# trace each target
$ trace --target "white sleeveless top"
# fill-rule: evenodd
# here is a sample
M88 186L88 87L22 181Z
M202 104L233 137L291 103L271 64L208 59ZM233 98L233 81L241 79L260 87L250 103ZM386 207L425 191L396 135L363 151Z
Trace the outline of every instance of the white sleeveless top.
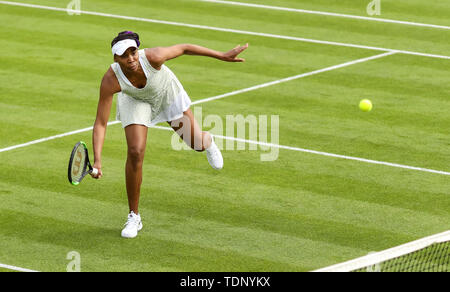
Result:
M147 82L144 88L140 89L133 86L122 71L120 65L117 63L113 63L111 67L115 73L121 88L121 93L140 101L147 103L151 106L151 117L157 117L162 112L169 108L174 102L174 100L184 92L184 88L171 70L163 64L160 70L153 68L146 57L144 49L139 50L139 61L147 78Z

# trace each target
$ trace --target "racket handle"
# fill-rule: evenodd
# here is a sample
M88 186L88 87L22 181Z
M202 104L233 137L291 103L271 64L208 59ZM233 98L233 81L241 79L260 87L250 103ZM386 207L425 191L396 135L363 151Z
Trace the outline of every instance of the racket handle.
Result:
M93 169L91 173L92 175L96 176L98 173L98 169L94 168Z

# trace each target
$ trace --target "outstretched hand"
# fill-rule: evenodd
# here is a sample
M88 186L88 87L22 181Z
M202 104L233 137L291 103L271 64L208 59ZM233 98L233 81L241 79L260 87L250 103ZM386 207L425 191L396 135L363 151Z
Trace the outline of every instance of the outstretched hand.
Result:
M237 58L238 55L248 48L248 42L246 45L242 46L239 45L237 46L233 49L225 53L224 54L222 59L223 61L232 62L243 62L246 60L242 58Z

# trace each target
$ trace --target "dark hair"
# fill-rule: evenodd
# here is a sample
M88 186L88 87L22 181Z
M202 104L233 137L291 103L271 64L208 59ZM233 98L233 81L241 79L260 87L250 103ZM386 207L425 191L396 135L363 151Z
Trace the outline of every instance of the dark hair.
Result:
M131 39L136 41L138 48L140 45L139 36L138 34L131 31L122 31L124 32L120 32L112 41L111 44L111 48L118 42L127 39Z

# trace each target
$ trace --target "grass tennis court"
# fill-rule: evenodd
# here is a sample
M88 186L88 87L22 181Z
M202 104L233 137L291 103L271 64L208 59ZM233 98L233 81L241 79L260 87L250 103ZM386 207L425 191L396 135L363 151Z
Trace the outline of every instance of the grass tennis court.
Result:
M145 227L133 241L119 237L128 210L124 168L127 148L123 128L117 124L108 127L103 153L103 178L98 181L88 178L76 188L67 182L67 164L73 145L81 139L91 146L92 130L0 153L0 263L40 271L65 271L69 262L65 255L74 250L81 255L81 271L309 271L359 257L450 229L450 29L442 29L188 0L81 1L81 10L221 28L412 52L420 55L401 52L275 85L199 104L204 115L255 115L279 115L279 145L440 171L436 173L313 154L297 150L279 149L279 158L271 162L260 161L262 151L224 150L225 167L219 172L212 170L204 155L190 151L176 151L171 148L172 132L150 128L145 161L140 210ZM223 51L248 42L251 46L243 55L246 63L232 64L206 58L184 56L167 63L191 97L195 101L381 54L386 51L241 33L92 15L69 15L65 12L0 3L0 48L0 149L92 126L95 119L101 78L113 61L110 51L110 41L119 31L132 30L140 33L143 47L191 43ZM382 18L450 26L450 2L418 0L382 0ZM365 16L368 1L283 0L279 1L244 0L253 3ZM42 0L21 2L65 9L70 1ZM358 102L364 98L372 100L374 108L369 114L358 110ZM109 120L116 120L114 106Z

